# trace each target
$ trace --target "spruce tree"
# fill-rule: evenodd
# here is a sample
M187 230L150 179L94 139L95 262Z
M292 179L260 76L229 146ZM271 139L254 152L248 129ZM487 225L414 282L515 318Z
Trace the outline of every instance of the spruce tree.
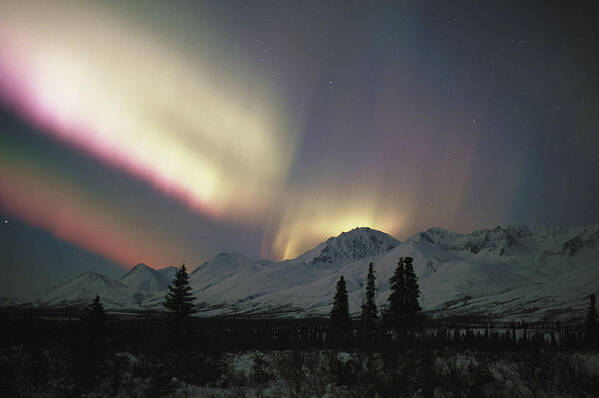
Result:
M85 320L92 331L96 333L101 332L107 320L107 316L102 303L101 303L99 295L96 296L92 303L86 308L85 313Z
M397 268L395 270L393 275L390 280L390 284L391 292L388 298L388 306L386 315L386 319L391 327L394 329L402 328L405 324L406 302L405 277L405 272L404 259L403 257L399 259Z
M169 286L169 291L163 304L166 309L166 314L173 319L178 320L184 320L189 318L195 311L194 298L192 290L189 284L189 278L184 262L176 273L175 277Z
M413 257L404 257L405 280L406 288L405 287L406 295L405 320L408 328L414 326L420 319L422 314L422 310L419 303L420 291L417 278L414 272L413 265Z
M375 273L373 263L370 263L367 278L365 300L362 306L361 321L362 327L365 333L368 337L372 337L372 335L376 329L376 321L378 312L375 299L376 298Z
M388 298L388 309L386 315L386 319L390 326L395 329L407 330L413 328L421 316L422 312L419 302L420 292L417 279L413 269L413 257L401 257L398 261L398 265L393 275L390 280L391 286L391 292Z
M330 313L331 325L331 329L334 336L338 337L349 332L351 328L351 323L349 313L349 308L348 297L345 280L343 276L341 276L336 285L336 291L332 309Z

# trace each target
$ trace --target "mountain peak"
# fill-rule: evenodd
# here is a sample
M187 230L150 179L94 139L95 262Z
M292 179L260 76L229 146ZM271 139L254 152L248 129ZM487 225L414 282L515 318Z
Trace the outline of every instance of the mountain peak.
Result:
M166 289L169 282L163 273L161 273L143 263L139 263L128 271L126 274L121 277L119 281L132 288L144 291L153 291Z
M127 273L120 278L121 281L135 274L144 273L144 274L151 273L152 273L156 271L152 268L143 263L139 263L133 267L128 270Z
M438 227L429 228L427 231L417 234L418 238L433 244L446 250L467 250L473 253L477 253L483 250L487 250L493 252L497 252L502 255L515 248L516 248L520 239L531 234L530 228L522 225L511 225L504 227L498 226L491 229L483 229L464 234L447 231Z
M111 279L106 276L95 272L89 271L80 274L71 279L74 280L109 280Z
M297 315L315 314L324 315L330 310L330 299L339 276L344 274L347 285L351 314L360 310L368 262L375 263L377 275L377 303L384 303L389 293L389 280L396 267L397 258L407 256L414 257L414 268L422 287L422 307L437 314L493 313L501 319L555 317L584 314L587 302L579 298L598 291L599 283L596 261L599 251L599 226L569 228L508 225L464 233L452 232L436 227L420 232L401 244L389 235L371 228L355 228L328 239L306 253L293 260L265 264L264 260L252 260L239 253L220 253L194 270L190 283L206 315L255 314L279 314L287 316L297 309ZM154 271L142 263L128 270L129 277L121 279L122 283L93 272L81 274L38 296L37 302L42 305L63 306L75 304L86 305L98 294L108 308L160 308L165 292L177 269L173 266ZM552 302L551 311L538 307L539 298Z
M38 295L38 301L44 304L51 305L62 305L68 303L90 303L96 295L99 295L104 303L127 302L129 294L128 286L120 282L98 273L92 272L84 272L58 285L43 292Z
M329 238L325 243L323 248L318 255L312 259L311 263L331 263L346 260L356 260L385 253L399 245L400 242L391 236L383 232L367 227L358 227L334 237Z
M478 230L465 234L447 231L437 227L430 228L413 236L410 240L416 240L421 239L445 250L460 251L469 251L475 254L484 251L501 255L513 255L524 250L544 250L553 251L557 249L572 256L587 247L594 247L599 241L599 225L573 228L532 226L513 224Z

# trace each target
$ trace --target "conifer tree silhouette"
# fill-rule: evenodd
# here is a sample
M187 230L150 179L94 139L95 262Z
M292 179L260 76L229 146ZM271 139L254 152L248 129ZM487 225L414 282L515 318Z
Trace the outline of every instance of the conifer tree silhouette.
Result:
M406 303L405 312L406 310L405 320L409 328L413 327L420 319L422 314L422 310L419 303L420 291L417 278L414 272L413 265L413 257L404 257L406 293Z
M330 313L331 327L331 332L336 339L347 335L351 328L351 323L349 313L349 308L348 297L345 280L343 276L341 276L336 285L336 291L332 309Z
M85 313L85 319L91 329L97 332L101 331L105 324L107 319L107 315L101 302L98 294L96 296L92 303L86 308Z
M405 278L405 270L404 259L403 257L398 260L398 265L393 274L390 280L390 284L391 292L388 298L388 304L386 316L386 320L393 329L399 329L405 327L406 301Z
M166 314L173 319L178 320L183 320L187 319L195 312L194 297L192 290L189 284L189 278L184 262L176 273L175 277L169 286L169 291L163 304L166 309Z
M366 338L372 338L376 330L376 324L378 312L375 299L376 297L376 291L375 280L376 278L373 263L370 262L367 277L365 301L362 305L361 320L361 325Z
M393 275L390 280L391 288L391 292L388 298L388 302L387 313L385 314L386 320L390 327L397 330L407 330L413 328L421 317L422 311L419 303L420 291L417 278L413 269L413 257L401 257L398 261L398 265Z

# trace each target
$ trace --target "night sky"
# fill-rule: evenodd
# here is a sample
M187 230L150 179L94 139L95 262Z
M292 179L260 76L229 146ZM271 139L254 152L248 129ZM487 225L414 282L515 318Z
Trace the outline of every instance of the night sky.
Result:
M380 229L402 239L433 226L463 232L512 223L570 226L599 223L599 17L591 12L592 2L386 1L131 2L1 1L0 8L0 296L24 297L82 271L99 271L115 278L139 261L157 268L187 262L192 268L222 251L277 260L297 256L326 238L360 225Z

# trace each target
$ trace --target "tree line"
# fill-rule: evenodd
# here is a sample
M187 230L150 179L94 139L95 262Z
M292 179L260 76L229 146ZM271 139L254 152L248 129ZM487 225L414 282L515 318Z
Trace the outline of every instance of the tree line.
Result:
M412 257L401 257L390 280L390 293L387 300L388 304L386 310L382 312L380 319L376 301L376 277L373 263L369 264L367 277L364 303L362 305L359 320L359 332L362 340L372 341L380 338L381 332L390 331L401 336L415 329L423 320L422 308L419 303L420 291L417 278L414 271ZM337 282L332 309L330 313L331 327L331 336L341 341L346 340L352 329L346 283L342 275Z
M417 340L432 340L438 343L453 344L471 344L476 345L490 341L501 342L508 346L542 341L556 345L557 337L546 339L538 330L529 336L525 328L522 336L516 336L515 327L510 330L501 332L489 326L483 329L469 326L461 327L432 326L433 322L424 315L419 302L421 294L417 276L414 271L414 261L412 257L400 257L390 281L390 292L385 310L379 311L376 301L376 274L373 263L369 263L364 296L359 317L353 319L350 315L348 293L345 279L341 275L337 282L328 324L316 323L300 328L272 327L267 332L262 328L252 328L248 331L233 329L222 331L215 337L215 341L238 338L251 345L251 340L264 342L269 341L276 345L277 341L285 346L303 342L316 346L371 344L395 342L413 343ZM186 329L193 329L189 323L196 308L194 303L195 299L185 264L181 264L169 287L163 304L174 338L180 341L186 333ZM595 295L591 295L583 331L565 329L561 340L569 346L576 346L578 341L584 341L586 346L599 348L599 331ZM98 296L87 309L85 318L92 329L101 330L107 318L99 298ZM211 330L197 327L194 333L211 335Z
M185 264L180 267L169 288L164 301L164 316L147 318L135 317L115 318L106 314L99 297L95 298L80 318L66 320L50 319L21 312L21 318L8 318L9 322L0 322L0 374L9 376L0 379L0 396L19 396L13 393L23 386L42 389L49 387L44 381L59 377L66 390L59 396L80 396L108 379L102 375L118 376L119 353L134 353L140 357L140 375L152 374L150 387L157 390L147 396L160 396L174 375L199 385L210 380L217 380L223 372L220 366L223 353L250 351L306 353L341 349L365 355L418 356L433 352L473 351L493 356L505 354L520 358L578 350L599 349L595 296L590 296L586 322L576 325L561 325L556 328L545 328L540 324L468 324L467 320L426 319L419 304L420 292L412 258L401 257L390 279L391 292L384 307L378 309L376 299L376 275L373 263L368 266L364 297L359 316L351 318L345 278L338 279L329 318L297 319L200 318L191 316L195 311L194 298Z

